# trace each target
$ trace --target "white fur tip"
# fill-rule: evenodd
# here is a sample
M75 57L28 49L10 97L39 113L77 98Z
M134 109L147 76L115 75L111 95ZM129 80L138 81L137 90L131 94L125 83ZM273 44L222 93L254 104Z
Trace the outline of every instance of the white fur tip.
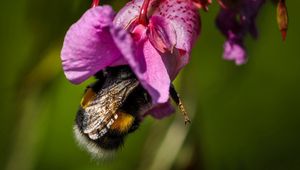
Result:
M94 142L89 140L88 137L81 133L77 125L74 125L73 130L75 138L80 147L86 150L91 154L94 159L109 159L113 157L116 151L112 150L106 150L100 147L95 143Z

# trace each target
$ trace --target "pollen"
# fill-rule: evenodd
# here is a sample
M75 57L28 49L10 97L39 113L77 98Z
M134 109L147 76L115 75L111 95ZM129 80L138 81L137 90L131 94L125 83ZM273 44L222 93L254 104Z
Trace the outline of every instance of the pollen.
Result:
M118 131L122 133L124 132L124 133L128 132L128 131L132 125L134 121L134 117L131 115L127 113L123 112L118 112L118 117L113 124L112 124L110 129Z

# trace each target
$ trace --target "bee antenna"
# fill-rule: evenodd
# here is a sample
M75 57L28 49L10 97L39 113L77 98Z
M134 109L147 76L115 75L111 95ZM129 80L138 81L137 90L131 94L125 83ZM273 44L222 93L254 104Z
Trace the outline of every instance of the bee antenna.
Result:
M184 117L185 126L186 125L191 123L191 121L186 110L182 101L183 100L181 100L179 95L175 89L174 85L172 84L171 83L170 90L170 95L174 102L176 103Z

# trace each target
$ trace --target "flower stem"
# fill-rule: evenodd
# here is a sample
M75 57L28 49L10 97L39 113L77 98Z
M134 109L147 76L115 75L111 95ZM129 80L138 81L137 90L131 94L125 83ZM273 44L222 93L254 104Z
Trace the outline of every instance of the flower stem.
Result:
M91 8L95 7L99 5L99 0L93 0L91 7Z
M139 21L138 19L139 24L146 25L148 24L148 19L147 14L148 8L150 1L151 0L144 0L143 4L141 8L139 16Z

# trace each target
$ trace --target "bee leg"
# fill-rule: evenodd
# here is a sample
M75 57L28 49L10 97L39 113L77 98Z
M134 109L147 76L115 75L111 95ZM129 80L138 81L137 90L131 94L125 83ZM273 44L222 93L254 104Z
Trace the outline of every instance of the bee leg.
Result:
M185 108L179 96L179 95L175 89L174 85L172 84L171 83L170 90L170 95L174 102L176 103L184 117L185 126L186 125L191 123L190 117L189 119L188 113L187 113Z

